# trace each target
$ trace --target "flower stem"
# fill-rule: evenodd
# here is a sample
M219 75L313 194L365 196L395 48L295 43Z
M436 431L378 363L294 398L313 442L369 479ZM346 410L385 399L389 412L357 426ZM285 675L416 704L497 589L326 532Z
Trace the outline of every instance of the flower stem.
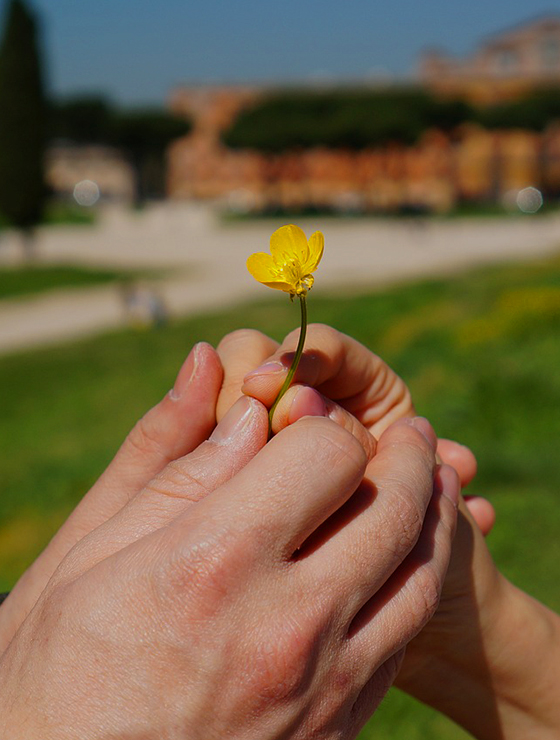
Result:
M302 355L305 341L307 328L307 315L306 296L302 293L299 297L301 312L301 327L299 339L295 354L291 365L285 380L269 412L269 439L271 434L273 416L279 402L290 386L295 374Z

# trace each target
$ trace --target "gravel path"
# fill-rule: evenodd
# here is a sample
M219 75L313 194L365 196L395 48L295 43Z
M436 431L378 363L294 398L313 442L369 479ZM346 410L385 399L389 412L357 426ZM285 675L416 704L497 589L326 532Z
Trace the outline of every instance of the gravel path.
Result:
M171 315L192 314L266 296L267 291L250 277L245 268L245 260L252 251L267 251L270 233L280 224L272 220L222 224L207 207L169 203L150 207L142 213L132 214L116 209L106 210L95 227L48 227L39 232L36 249L41 261L113 266L124 268L166 270L167 277L157 284L157 292ZM338 219L318 219L297 221L307 233L321 228L327 244L318 276L315 291L360 291L369 287L429 275L440 275L475 265L514 259L524 259L552 253L560 248L560 215L533 218L444 220ZM0 301L0 353L73 339L125 325L128 320L121 291L113 285L79 290L69 289L27 299ZM8 233L0 244L0 262L15 263L20 256L16 236Z

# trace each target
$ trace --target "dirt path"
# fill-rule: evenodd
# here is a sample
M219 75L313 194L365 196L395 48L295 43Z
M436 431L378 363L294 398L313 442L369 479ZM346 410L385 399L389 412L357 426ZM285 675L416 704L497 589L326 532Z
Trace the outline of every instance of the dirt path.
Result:
M51 227L40 231L36 248L42 261L104 265L167 271L168 277L158 284L157 290L170 314L183 316L265 296L265 289L252 280L245 269L245 261L250 252L267 250L270 233L280 224L274 221L240 222L224 225L205 207L170 204L154 206L139 215L108 209L95 227ZM308 234L319 228L325 233L326 249L316 285L316 291L358 291L375 285L430 275L438 275L480 264L547 255L560 247L560 215L534 218L442 220L429 221L374 219L369 220L319 219L298 221ZM32 298L0 302L0 353L73 339L125 325L128 320L121 291L113 285L94 288L59 291ZM17 261L19 253L15 236L4 236L0 252L0 259L5 263Z

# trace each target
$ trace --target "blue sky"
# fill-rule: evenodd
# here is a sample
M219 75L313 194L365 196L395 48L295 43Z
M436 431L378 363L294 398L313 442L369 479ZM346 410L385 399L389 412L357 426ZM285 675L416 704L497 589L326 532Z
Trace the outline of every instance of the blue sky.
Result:
M27 0L42 16L50 89L57 95L98 92L107 94L117 103L128 104L163 103L172 88L180 83L252 82L296 81L317 78L355 78L384 74L402 76L412 73L419 52L426 46L441 46L459 55L471 52L482 37L544 12L560 12L560 0L545 2L538 0L392 0L383 3L376 0L284 0L275 3L268 0L121 0Z

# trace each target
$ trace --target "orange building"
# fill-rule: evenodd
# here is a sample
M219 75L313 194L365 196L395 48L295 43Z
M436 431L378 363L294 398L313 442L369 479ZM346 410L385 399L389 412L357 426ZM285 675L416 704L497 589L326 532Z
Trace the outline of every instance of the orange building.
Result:
M484 104L514 98L536 86L560 84L560 15L546 15L491 36L484 40L470 57L459 59L439 50L427 50L422 54L419 64L419 78L429 90L449 95L467 97L471 102Z
M272 207L293 208L315 207L347 210L374 210L395 211L405 208L446 211L462 200L495 201L530 185L553 195L560 195L560 131L556 126L541 134L525 131L492 131L466 124L450 136L436 130L427 131L416 145L366 149L358 152L319 148L269 155L253 151L233 151L221 144L221 135L243 108L252 104L271 90L257 87L204 87L177 89L169 102L173 112L188 116L193 122L192 134L174 143L169 151L168 190L170 197L220 199L234 210L249 211ZM423 55L420 65L422 84L436 94L460 96L479 103L511 98L545 83L560 82L560 17L546 16L487 39L470 58L461 60L432 52Z

